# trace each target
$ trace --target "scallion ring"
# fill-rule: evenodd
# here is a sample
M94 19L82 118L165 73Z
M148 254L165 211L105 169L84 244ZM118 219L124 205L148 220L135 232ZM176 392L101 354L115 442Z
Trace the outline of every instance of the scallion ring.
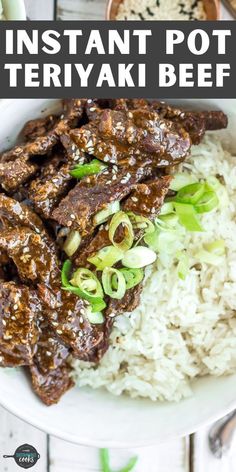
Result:
M225 254L225 241L221 239L219 240L213 241L215 242L205 244L205 249L211 253L215 254L219 256L221 256Z
M121 260L124 254L124 251L116 247L112 246L106 246L98 251L95 255L88 258L87 260L97 268L97 270L102 270L106 267L111 267L116 263Z
M135 269L137 269L142 268L148 265L153 263L156 259L157 257L154 251L144 246L137 246L127 251L124 256L122 260L123 267L124 266L128 268Z
M69 285L70 285L69 279L70 277L72 267L72 263L69 259L64 262L61 272L61 278L62 286L65 287Z
M189 270L189 259L188 255L184 252L178 252L176 255L177 258L179 262L178 263L177 268L178 276L181 280L185 280L188 274Z
M102 324L104 321L104 315L100 312L102 311L98 311L96 312L92 311L91 307L88 307L86 310L86 315L90 323L95 324Z
M203 183L194 183L189 185L188 185L180 189L177 194L174 198L174 202L175 201L182 203L186 203L193 204L193 205L199 201L199 200L203 195L205 191L205 184Z
M174 175L172 180L170 183L170 189L177 192L184 187L196 182L196 178L187 173L178 173Z
M109 227L109 238L113 245L119 249L123 251L126 251L131 248L134 240L134 236L133 229L131 222L128 216L125 212L121 211L120 211L114 215L111 220ZM119 242L118 243L115 239L116 232L119 227L120 227L124 230L124 235L123 239Z
M187 230L195 232L195 231L200 232L204 231L198 219L198 215L193 205L184 203L174 202L174 206L177 214L179 218L179 221Z
M216 208L218 206L219 202L218 198L215 192L213 191L208 191L210 192L205 192L198 202L195 204L195 208L198 214L199 213L204 213L209 212Z
M79 268L74 272L73 277L70 282L72 285L79 288L83 294L83 298L85 298L90 301L91 299L91 301L95 298L103 298L103 292L101 284L95 274L90 270L86 268Z
M134 287L139 284L143 280L144 276L144 271L141 269L122 268L121 270L120 268L120 272L124 275L126 283L126 289L130 289Z
M120 203L119 201L115 201L108 204L107 207L100 211L94 216L93 221L95 226L102 224L108 220L110 216L111 216L119 211L120 211Z
M102 280L103 288L105 293L112 298L117 299L121 299L124 297L126 290L126 283L124 275L118 269L112 268L108 268L106 267L103 271L102 276Z
M144 231L144 234L148 234L153 232L155 229L154 224L147 218L141 215L138 215L132 212L127 212L127 214L132 224L133 229L142 230Z
M71 257L77 250L79 246L81 241L81 237L79 231L72 230L68 235L64 244L63 247L64 252L66 253L68 257Z

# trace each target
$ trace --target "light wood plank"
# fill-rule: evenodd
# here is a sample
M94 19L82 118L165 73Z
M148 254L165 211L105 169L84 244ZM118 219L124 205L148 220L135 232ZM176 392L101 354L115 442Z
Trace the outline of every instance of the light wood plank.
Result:
M215 458L211 452L208 445L208 440L209 426L201 429L195 434L194 443L194 462L193 460L194 468L194 472L236 472L236 434L233 440L230 450L220 459Z
M27 13L27 17L31 20L53 20L54 18L54 0L25 0L26 7Z
M3 454L12 455L19 446L27 443L35 447L40 455L41 456L37 463L33 468L34 472L47 472L47 435L17 418L1 407L0 408L0 471L9 472L19 472L19 468L12 458L6 459L2 458Z
M188 445L185 439L180 439L166 444L148 448L127 450L127 449L110 449L111 464L113 469L116 470L124 466L130 457L137 455L140 458L133 472L189 472L188 465ZM99 452L97 449L78 446L65 442L52 437L50 439L50 472L100 472L98 456Z

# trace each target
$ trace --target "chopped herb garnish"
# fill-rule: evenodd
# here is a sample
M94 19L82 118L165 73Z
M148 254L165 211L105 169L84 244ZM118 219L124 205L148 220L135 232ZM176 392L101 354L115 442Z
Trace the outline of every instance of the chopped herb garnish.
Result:
M102 448L104 449L100 449L100 456L101 472L113 472L110 466L110 461L109 450L106 448ZM127 465L115 472L131 472L134 468L138 460L138 458L139 457L135 456L131 458L127 464Z
M80 179L86 176L91 175L97 174L106 167L107 167L104 163L96 159L95 159L90 162L91 163L81 165L77 165L70 171L70 175L75 178Z

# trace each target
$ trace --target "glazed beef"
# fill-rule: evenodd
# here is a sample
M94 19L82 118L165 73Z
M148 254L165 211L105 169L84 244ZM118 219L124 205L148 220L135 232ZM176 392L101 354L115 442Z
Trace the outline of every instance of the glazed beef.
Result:
M86 316L86 310L88 307L88 303L69 292L58 289L53 291L49 290L46 286L40 284L39 291L40 299L43 301L44 305L47 309L46 314L49 322L61 340L73 350L73 355L83 360L89 360L91 352L95 349L99 349L100 345L104 345L104 329L103 325L92 325L88 320Z
M33 364L30 368L32 379L33 389L46 405L51 405L58 402L61 397L67 390L71 388L74 384L70 376L70 366L66 363L69 353L68 349L55 337L55 333L50 327L47 322L43 321L40 326L40 334L35 354L33 360Z
M35 291L31 290L27 287L22 285L18 285L13 282L4 282L0 284L0 357L2 357L1 365L4 365L4 358L6 364L19 365L28 365L32 364L32 359L35 352L39 334L37 321L41 313L41 305Z
M112 318L117 315L119 315L126 312L131 312L137 308L140 303L140 297L142 290L142 283L139 284L132 288L127 290L124 296L121 300L115 299L110 299L108 303L107 307L105 311L105 315L108 317L112 317Z
M71 370L69 366L65 365L61 366L56 369L49 371L45 374L41 373L40 368L34 364L30 369L32 381L32 385L35 392L46 405L49 406L57 403L60 399L68 390L74 386L74 383L70 375Z
M188 111L170 106L163 102L155 102L151 105L153 109L155 109L160 116L164 118L169 119L182 125L190 135L193 144L199 144L207 130L215 130L222 129L227 127L228 121L227 116L221 111L205 111L201 112L195 111Z
M102 111L98 119L80 128L71 131L70 135L79 148L103 161L116 164L136 159L142 154L143 157L151 155L153 161L157 167L163 167L169 165L174 165L182 161L189 153L191 142L188 133L181 127L171 121L159 118L158 114L153 111L143 109L130 112L120 111L107 109Z
M80 231L82 236L90 234L95 229L94 217L99 211L107 207L109 203L122 199L128 195L136 183L143 179L152 172L152 166L149 160L144 160L141 166L136 165L120 168L116 166L103 170L99 174L87 177L81 180L69 193L61 202L59 206L53 211L53 218L60 224Z
M37 165L30 162L30 158L34 156L44 156L49 154L52 150L60 141L60 135L67 133L70 128L77 125L83 114L84 106L83 101L74 99L65 103L65 112L49 131L44 135L39 134L34 140L16 146L9 151L2 154L0 160L0 183L3 189L11 193L17 190L19 186L25 183L36 174L38 167Z
M90 267L88 268L94 267L86 260L90 257L94 255L101 249L107 246L111 245L111 242L108 235L108 231L104 228L104 224L100 226L96 235L90 239L86 245L87 246L81 247L79 249L77 254L76 252L76 258L75 262L77 267Z
M146 217L150 219L154 218L159 212L164 202L164 199L168 191L170 183L172 178L169 176L165 176L149 182L137 184L126 201L122 205L123 210L127 212L132 212L139 215Z
M51 245L49 245L47 240L46 240L38 234L25 227L20 227L18 228L11 228L1 231L0 232L0 249L4 250L13 261L17 268L20 277L23 282L32 282L34 285L40 282L48 284L52 284L53 280L57 278L59 273L57 257Z
M38 167L37 165L28 161L28 157L24 156L21 156L18 158L13 157L12 160L6 161L0 160L0 183L3 189L7 192L11 193L15 191L20 186L27 181L37 173Z
M88 160L88 156L80 149L78 147L69 135L68 133L66 134L62 134L60 137L60 141L66 153L67 159L71 164L83 164L87 162Z
M38 233L42 235L47 235L43 224L40 218L35 214L31 208L26 205L15 200L0 193L0 220L6 228L9 226L26 226Z
M45 219L52 218L52 212L55 207L59 202L62 197L66 194L70 187L70 183L72 178L69 172L70 168L66 163L59 168L56 172L53 165L51 169L51 174L49 169L44 175L32 181L29 188L28 198L29 198L36 211Z
M226 128L228 120L226 115L221 111L205 111L201 112L195 111L189 111L171 106L164 102L155 101L151 101L144 99L118 99L112 101L111 105L113 109L127 111L125 112L141 109L155 111L161 119L166 119L180 124L189 134L193 144L199 144L207 130L214 130ZM101 111L97 105L96 110L97 116ZM96 107L93 103L92 107ZM99 100L98 102L100 106Z
M55 125L55 124L58 119L55 115L50 115L43 118L31 120L26 123L22 131L22 134L25 140L30 141L32 141L47 134Z

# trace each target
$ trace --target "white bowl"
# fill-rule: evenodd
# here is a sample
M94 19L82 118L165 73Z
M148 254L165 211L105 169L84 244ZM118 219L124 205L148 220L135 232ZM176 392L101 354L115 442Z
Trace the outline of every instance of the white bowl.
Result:
M4 15L7 20L26 20L26 12L24 0L2 0L3 12Z
M61 438L80 444L102 447L135 447L154 444L193 432L201 426L217 419L236 407L236 375L218 378L208 377L196 380L193 386L193 397L178 403L155 403L148 400L139 399L134 400L124 396L116 397L104 391L74 388L64 396L59 404L51 407L45 407L32 391L29 383L22 371L11 372L7 369L0 369L0 404L19 417L45 431ZM20 100L1 100L0 105L0 111L2 118L0 132L0 148L4 149L14 142L17 135L26 120L57 108L60 103L56 100ZM219 106L231 117L228 131L219 131L223 139L228 142L232 149L236 150L236 136L234 132L236 121L236 100L223 100L193 101L187 100L187 104L193 107L210 108Z

